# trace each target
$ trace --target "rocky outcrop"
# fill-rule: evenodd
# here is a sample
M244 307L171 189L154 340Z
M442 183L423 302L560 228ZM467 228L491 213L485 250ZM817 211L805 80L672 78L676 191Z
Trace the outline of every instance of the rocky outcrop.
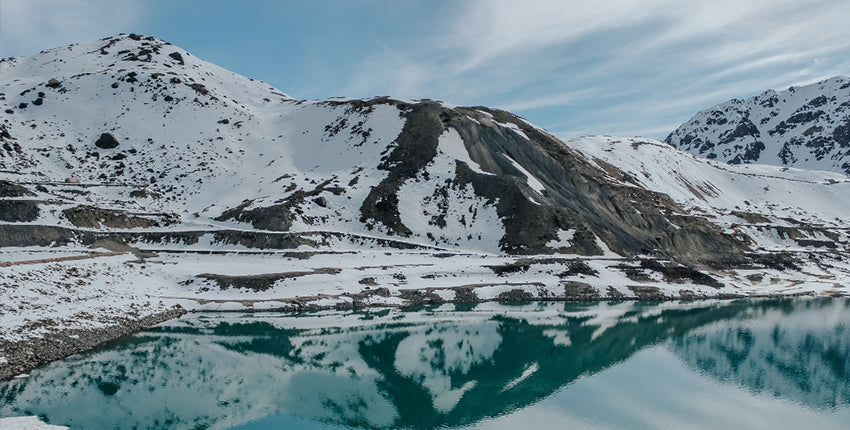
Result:
M149 216L147 217L136 214L129 213L125 211L105 209L87 205L82 205L67 209L62 212L63 216L71 222L75 227L94 228L107 228L125 229L141 227L157 227L169 225L175 222L176 216L170 215Z
M110 149L115 148L119 146L119 142L112 134L108 133L102 133L99 138L95 142L95 146L102 149Z
M0 221L15 222L28 222L35 221L41 212L38 206L39 201L27 200L0 200Z

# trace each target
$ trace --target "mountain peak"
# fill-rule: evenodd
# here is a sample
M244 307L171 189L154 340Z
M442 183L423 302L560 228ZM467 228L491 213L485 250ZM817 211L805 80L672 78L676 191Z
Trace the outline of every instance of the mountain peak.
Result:
M756 163L798 167L809 169L835 171L850 175L850 77L836 76L816 83L804 86L792 86L782 91L766 90L758 95L745 100L734 99L700 112L670 134L665 141L678 148L709 158L734 164L745 163Z
M17 87L35 91L39 87L49 87L48 82L52 81L55 88L62 86L66 92L74 89L72 82L84 82L90 85L92 76L101 81L107 76L113 80L108 84L117 89L121 82L133 83L152 77L162 79L167 77L167 81L187 85L202 93L204 89L237 86L240 92L252 92L270 99L291 99L292 97L264 83L243 77L200 59L183 49L168 42L151 37L134 34L121 34L85 44L78 44L46 50L30 57L11 57L0 60L0 81L13 83ZM22 99L19 104L29 102Z

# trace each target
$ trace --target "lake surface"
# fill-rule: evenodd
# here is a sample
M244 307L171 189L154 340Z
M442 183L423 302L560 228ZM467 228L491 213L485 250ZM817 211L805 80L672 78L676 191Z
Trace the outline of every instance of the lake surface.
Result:
M670 303L623 302L590 304L556 303L454 305L408 310L393 309L297 314L192 314L83 355L37 369L28 377L0 383L0 416L38 415L46 421L76 429L175 428L184 429L347 428L467 429L628 428L791 428L845 429L850 427L850 299L767 299Z

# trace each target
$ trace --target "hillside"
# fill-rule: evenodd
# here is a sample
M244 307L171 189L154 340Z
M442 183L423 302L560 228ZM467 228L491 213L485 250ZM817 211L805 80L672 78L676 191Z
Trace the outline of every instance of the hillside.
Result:
M231 74L157 39L120 37L86 45L57 49L28 58L4 62L5 124L7 152L0 165L19 182L52 184L76 177L87 192L67 195L68 201L25 221L69 228L94 227L105 210L118 228L173 225L171 229L253 229L266 231L315 232L399 239L418 245L521 254L563 252L584 255L602 255L603 247L632 256L658 248L663 254L698 260L738 258L742 246L711 227L689 221L662 195L631 190L581 159L546 132L510 114L485 108L462 108L431 101L404 101L395 99L296 101L267 85ZM547 247L566 231L573 232L570 246ZM50 200L62 190L34 191L36 199ZM690 244L687 249L676 248L678 235ZM722 243L723 255L714 254Z
M460 107L432 100L358 99L296 100L269 85L223 70L167 42L137 35L120 35L88 44L65 47L0 62L0 259L0 327L0 378L189 310L299 310L491 301L635 299L650 300L802 294L846 295L849 204L845 199L850 182L844 175L765 166L731 166L698 158L658 141L594 137L561 142L539 127L510 113L484 107Z
M768 90L745 100L734 99L702 111L671 133L665 140L669 144L697 155L734 164L753 163L788 166L807 169L834 171L850 175L850 78L838 76L811 85L789 88L783 91Z

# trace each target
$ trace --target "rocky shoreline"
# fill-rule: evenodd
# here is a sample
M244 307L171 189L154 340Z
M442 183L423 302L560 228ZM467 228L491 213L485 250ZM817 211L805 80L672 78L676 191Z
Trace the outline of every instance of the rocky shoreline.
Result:
M69 356L90 350L106 342L122 337L127 336L165 321L185 315L186 311L179 306L168 310L138 319L124 318L116 318L111 325L103 328L79 329L68 329L52 333L44 337L15 342L0 343L0 354L5 358L6 362L0 364L0 380L8 379L53 361L63 359Z

